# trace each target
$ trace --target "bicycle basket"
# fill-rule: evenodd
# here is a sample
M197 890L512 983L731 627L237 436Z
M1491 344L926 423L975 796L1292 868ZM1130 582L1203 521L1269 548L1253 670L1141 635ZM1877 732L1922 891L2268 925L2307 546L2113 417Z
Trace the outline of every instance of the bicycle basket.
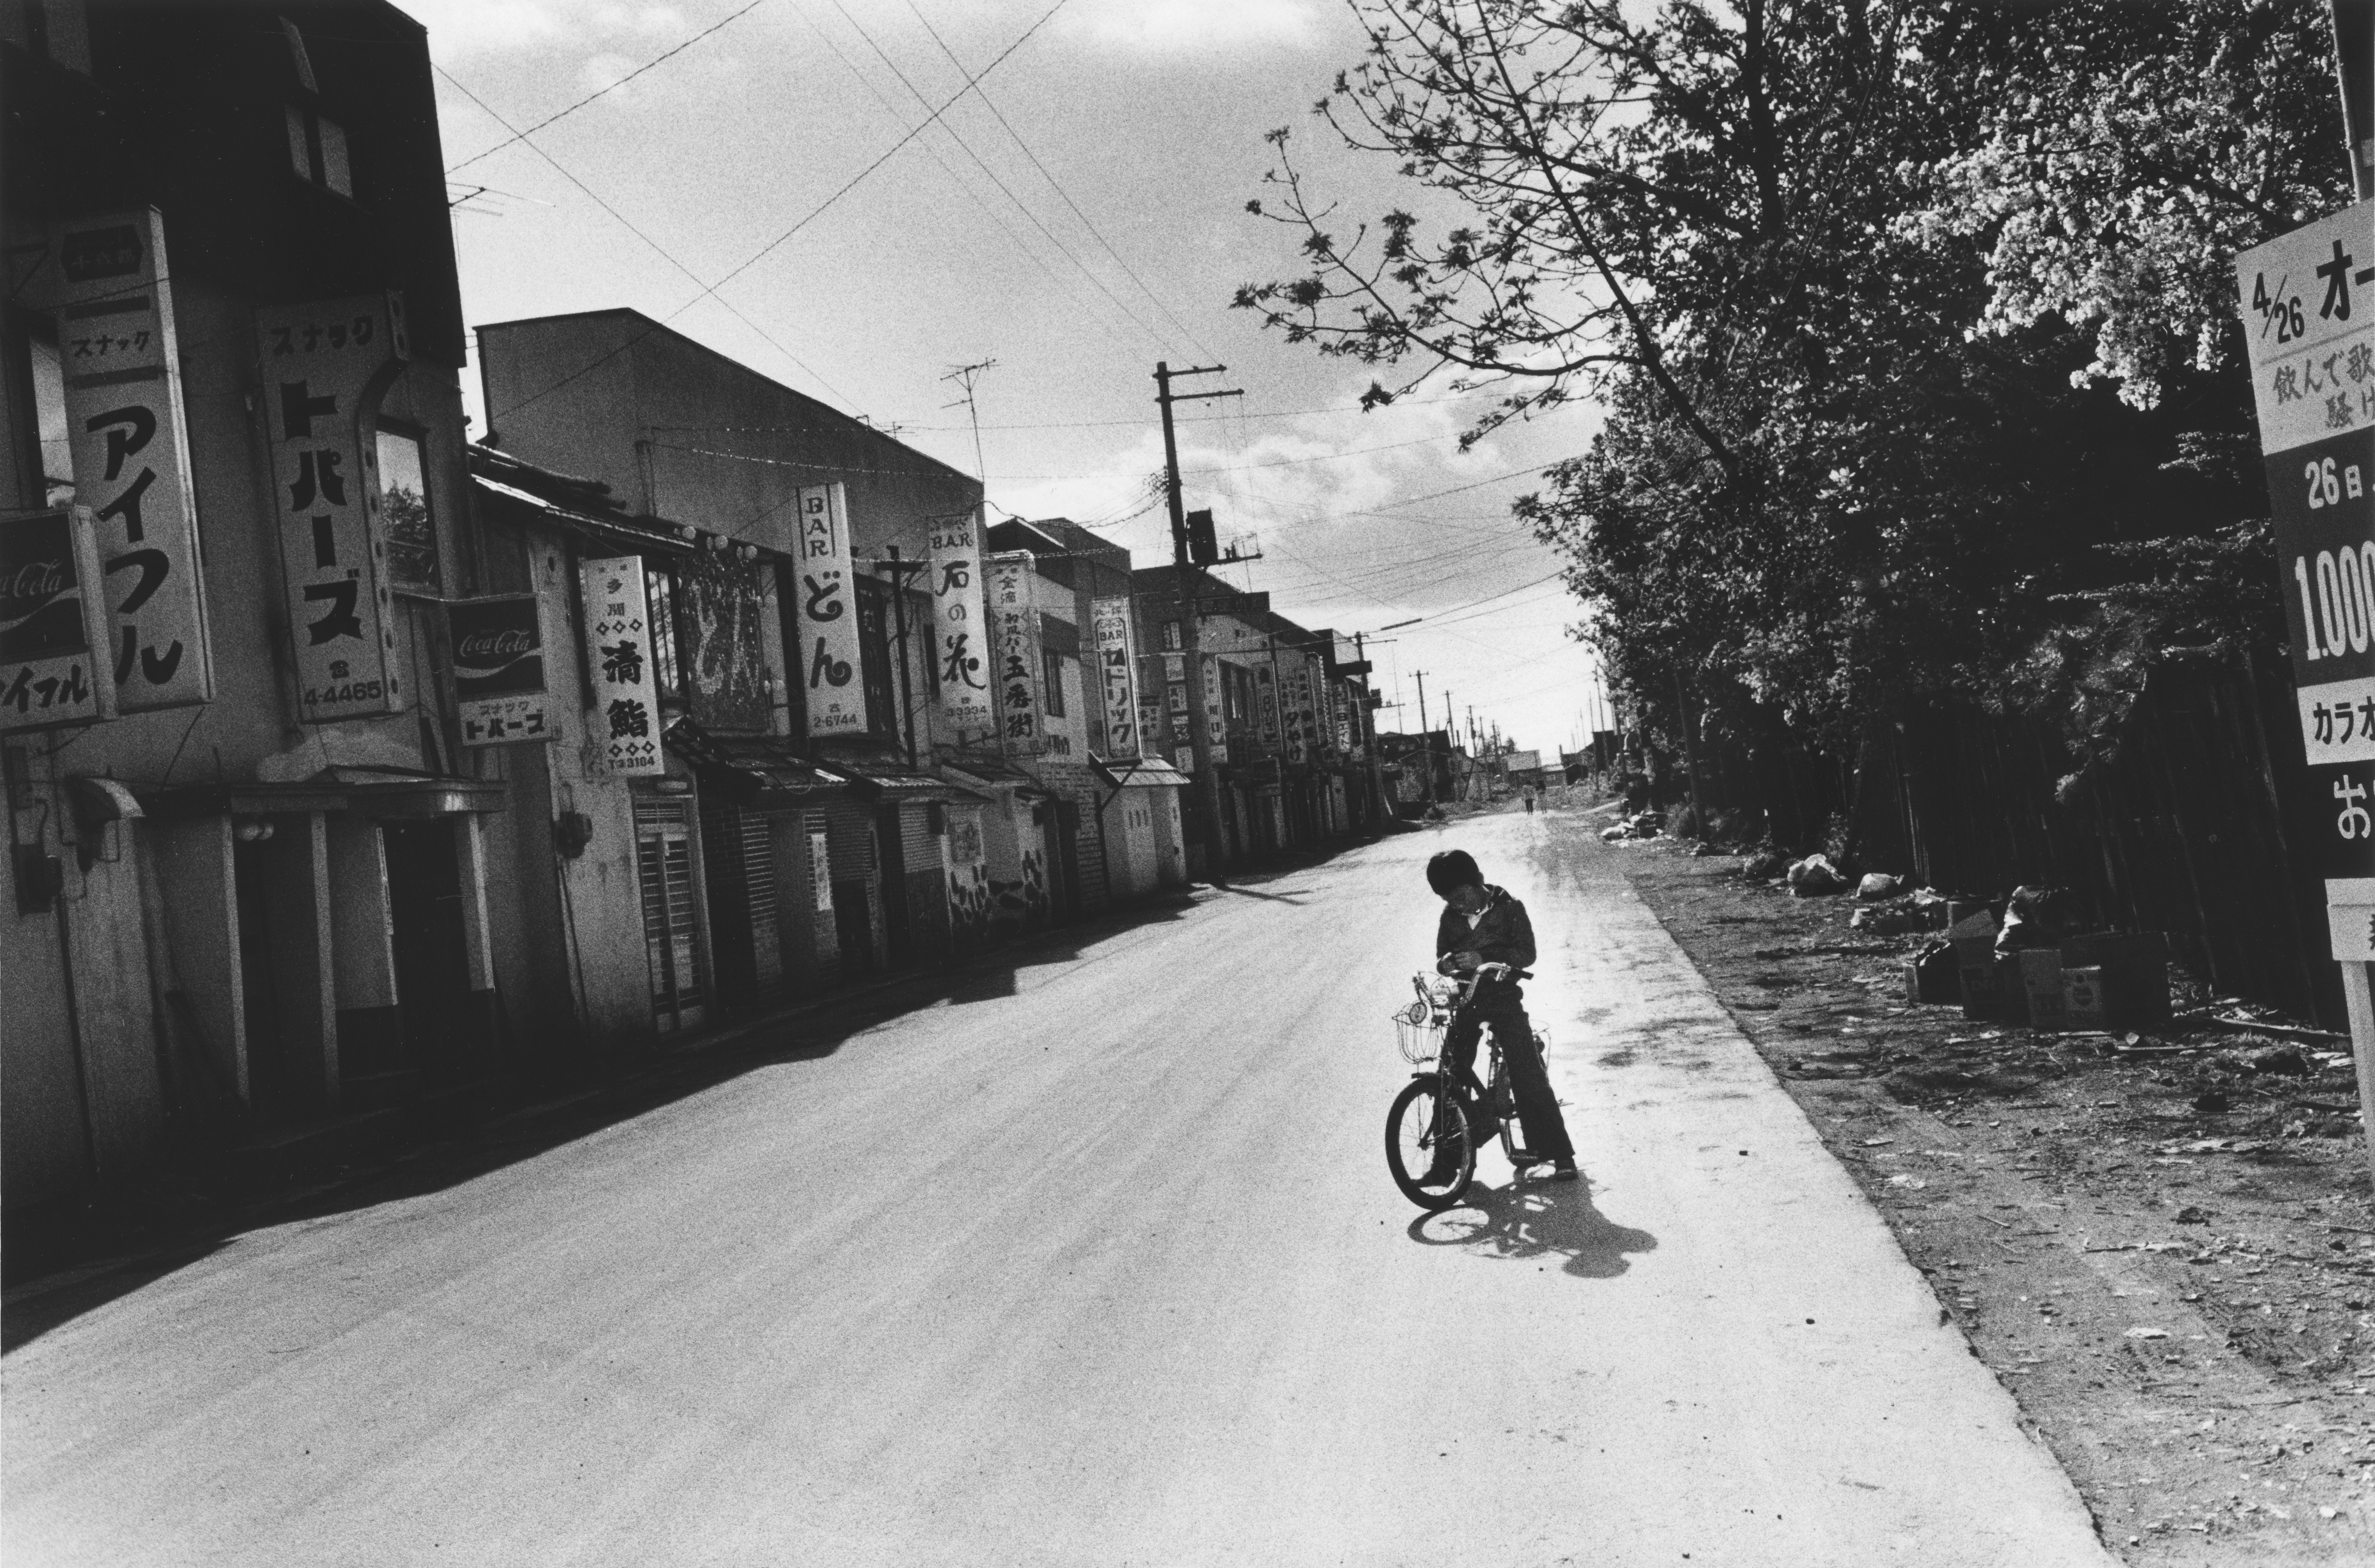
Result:
M1439 1055L1445 1026L1444 1019L1424 1002L1415 1000L1391 1014L1396 1029L1398 1048L1407 1063L1422 1066L1432 1064Z

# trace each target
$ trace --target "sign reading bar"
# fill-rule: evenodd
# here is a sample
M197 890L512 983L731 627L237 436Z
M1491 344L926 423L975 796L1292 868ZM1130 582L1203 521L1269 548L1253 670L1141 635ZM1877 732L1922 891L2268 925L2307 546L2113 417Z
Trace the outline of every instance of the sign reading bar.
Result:
M78 507L0 521L0 733L81 725L116 716L116 691L103 663L111 629L99 586L101 575L90 508Z
M667 772L660 743L659 693L653 653L654 636L644 565L639 556L584 560L579 565L587 670L591 671L590 721L603 770L617 775L656 775Z
M929 569L934 611L933 656L937 662L941 710L958 739L990 730L998 720L987 671L991 654L986 643L979 521L975 512L928 519Z
M796 576L797 621L802 641L798 666L804 686L809 737L863 736L869 728L855 595L845 487L836 483L799 489Z
M1136 684L1136 661L1129 599L1124 596L1092 600L1092 620L1101 674L1105 729L1105 750L1108 757L1131 758L1140 756L1140 707Z
M538 601L532 593L452 602L446 607L458 717L464 744L477 746L553 740L559 734L549 709Z
M2368 911L2357 906L2375 878L2375 201L2364 201L2237 257L2238 299L2248 344L2308 769L2307 818L2325 827L2301 852L2327 880L2334 957L2364 957Z
M1034 754L1040 748L1042 727L1038 692L1042 667L1042 642L1034 592L1034 559L1029 552L1013 552L988 557L987 607L994 623L1000 729L1008 751Z
M394 657L393 601L382 580L384 569L375 462L362 420L410 357L399 295L374 295L257 311L266 422L273 462L288 626L298 678L300 719L316 724L400 711L406 704Z
M176 328L161 216L150 208L60 226L53 233L60 275L43 289L55 304L65 417L77 501L92 509L108 602L115 625L111 674L120 709L128 713L203 703L213 696L210 652Z

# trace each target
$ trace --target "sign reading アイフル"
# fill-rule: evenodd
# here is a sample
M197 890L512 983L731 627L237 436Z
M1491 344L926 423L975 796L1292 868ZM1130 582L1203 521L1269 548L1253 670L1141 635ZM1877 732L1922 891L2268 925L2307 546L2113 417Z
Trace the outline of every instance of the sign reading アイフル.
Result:
M654 640L668 631L653 627L644 564L640 557L585 559L579 565L585 666L591 677L589 763L610 774L632 776L664 774L667 765L660 743L661 719Z
M986 629L979 523L975 513L928 518L929 578L934 607L933 649L943 715L959 740L988 733L998 721L989 682L988 632Z
M869 727L855 593L845 488L839 482L798 489L795 572L797 617L802 645L795 664L804 692L807 734L812 738L865 735Z
M107 678L105 653L111 630L100 590L100 570L90 508L79 507L0 520L0 733L87 724L117 716L115 687Z
M2238 256L2238 299L2248 342L2309 777L2305 817L2320 826L2304 856L2327 880L2334 956L2360 961L2375 957L2375 202L2364 202Z
M297 675L299 718L310 725L397 712L407 704L394 657L393 605L385 584L378 487L365 419L410 357L400 296L378 294L257 311L264 417L272 455L288 632Z
M65 416L77 501L91 509L115 643L105 660L120 707L126 713L204 703L213 695L209 642L173 302L162 218L153 207L56 225L52 231L53 262L30 290L54 310L64 385Z
M529 594L449 602L446 612L458 720L464 745L474 746L551 741L559 733L549 708L538 596Z

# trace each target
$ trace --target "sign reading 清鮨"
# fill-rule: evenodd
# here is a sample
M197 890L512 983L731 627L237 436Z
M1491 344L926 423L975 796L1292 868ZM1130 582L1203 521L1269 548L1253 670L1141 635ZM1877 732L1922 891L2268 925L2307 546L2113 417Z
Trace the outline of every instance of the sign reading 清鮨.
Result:
M1000 728L1008 751L1034 753L1040 749L1041 730L1038 690L1042 668L1042 641L1034 593L1034 559L1028 551L988 556L987 585L989 615L993 623Z
M991 651L987 644L978 518L974 512L928 519L928 566L934 609L933 656L937 663L942 713L960 739L990 730L998 722L988 671Z
M809 737L864 735L869 729L855 595L845 489L836 483L798 489L795 597L802 645L794 666L804 690Z
M1105 727L1105 750L1109 757L1134 758L1140 755L1140 708L1135 678L1136 666L1129 602L1126 596L1092 600L1092 622L1101 676Z
M457 712L464 744L474 746L553 740L559 733L549 714L538 596L532 594L451 602L446 608Z
M2238 298L2249 347L2310 783L2307 818L2328 828L2301 850L2328 882L2329 904L2358 905L2375 871L2375 202L2364 201L2237 257ZM2336 957L2363 956L2367 910L2332 922Z
M655 637L665 633L652 627L644 564L639 556L584 560L579 565L586 666L591 675L590 723L604 771L618 775L656 775L667 772L661 747L657 676L652 654Z
M97 585L100 573L90 508L77 508L0 520L0 733L90 723L116 716L116 693L103 660L111 629Z
M55 306L67 431L77 502L91 508L117 645L111 650L117 705L125 713L203 703L213 697L210 650L174 313L160 214L148 208L61 226L53 230L57 274L43 280L43 295Z
M405 704L394 657L393 605L382 577L378 485L362 420L409 356L398 296L374 295L257 311L265 422L272 461L289 639L296 668L300 719L315 724L400 711Z

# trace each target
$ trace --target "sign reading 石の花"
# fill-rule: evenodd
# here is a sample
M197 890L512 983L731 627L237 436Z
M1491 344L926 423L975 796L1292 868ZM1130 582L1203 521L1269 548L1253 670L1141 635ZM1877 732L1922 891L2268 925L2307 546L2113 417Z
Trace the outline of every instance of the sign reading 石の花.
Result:
M465 746L551 741L559 733L549 710L538 598L531 593L449 602L446 607L457 715Z
M990 652L987 644L978 517L975 513L928 518L929 578L933 598L934 625L932 645L943 713L960 738L989 730L998 722L989 677Z
M1134 758L1140 754L1139 700L1136 686L1136 664L1129 600L1124 596L1092 600L1092 619L1100 670L1105 725L1105 751L1109 757Z
M805 695L809 737L863 736L869 727L855 593L845 489L840 482L799 489L796 566L797 622L803 641L797 663Z
M579 566L584 620L585 666L591 675L590 725L601 769L613 775L656 775L667 772L661 747L658 681L653 653L655 640L668 631L652 626L644 564L639 556L584 560Z
M409 358L400 296L382 294L258 310L256 316L266 426L272 459L289 636L296 669L300 719L313 724L399 711L406 705L394 658L393 607L384 571L375 462L362 420Z
M100 584L100 572L90 508L77 507L0 521L0 733L85 724L117 716L115 686L107 677L104 652L111 638Z
M1034 560L1028 551L988 556L987 595L989 617L992 620L1001 733L1009 752L1035 754L1041 749L1042 732L1038 690L1042 673L1042 640L1034 592Z
M63 224L53 230L54 273L40 279L39 291L55 308L67 433L77 502L92 509L109 607L115 621L112 679L124 713L203 703L213 696L208 632L173 303L160 214L146 209Z

